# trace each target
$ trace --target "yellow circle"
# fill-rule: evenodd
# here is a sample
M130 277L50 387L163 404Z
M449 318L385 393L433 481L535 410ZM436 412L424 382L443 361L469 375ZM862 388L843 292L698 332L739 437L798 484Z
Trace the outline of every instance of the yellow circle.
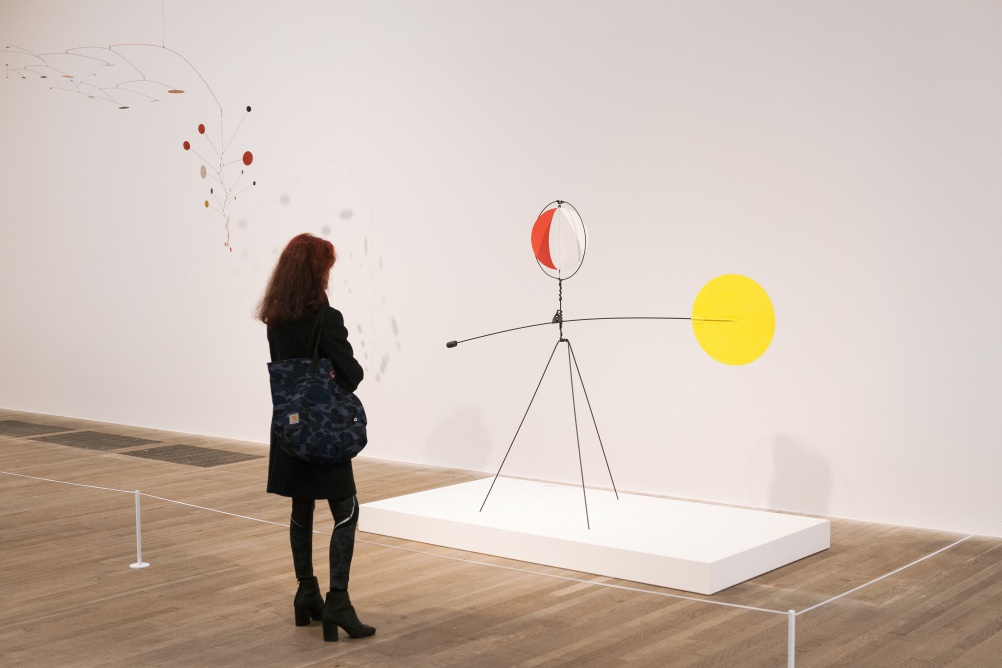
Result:
M704 351L715 360L730 365L742 365L754 361L766 351L772 340L775 328L775 313L770 299L764 289L751 279L740 275L728 274L713 279L700 290L693 305L692 316L693 331L698 342Z

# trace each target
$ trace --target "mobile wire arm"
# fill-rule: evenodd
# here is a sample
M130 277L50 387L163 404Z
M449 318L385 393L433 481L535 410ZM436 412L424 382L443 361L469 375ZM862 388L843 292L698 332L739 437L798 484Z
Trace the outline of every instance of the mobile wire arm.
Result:
M612 320L673 320L690 321L713 322L733 322L732 319L655 316L617 316L615 317L598 317L571 319L561 319L559 322L578 322ZM504 333L535 327L559 323L556 315L552 321L527 325L498 331L465 339L450 341L446 343L447 348L455 348L459 344Z

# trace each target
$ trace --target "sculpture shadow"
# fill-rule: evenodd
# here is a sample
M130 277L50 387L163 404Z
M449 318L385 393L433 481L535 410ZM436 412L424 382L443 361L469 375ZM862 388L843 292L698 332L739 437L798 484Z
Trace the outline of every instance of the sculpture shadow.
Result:
M793 435L781 433L774 437L772 447L773 472L769 488L769 508L821 515L827 515L830 507L833 484L833 476L830 465L823 455Z

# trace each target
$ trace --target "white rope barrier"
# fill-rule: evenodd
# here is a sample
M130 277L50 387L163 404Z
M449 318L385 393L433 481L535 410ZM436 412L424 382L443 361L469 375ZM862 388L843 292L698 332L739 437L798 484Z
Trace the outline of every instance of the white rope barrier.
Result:
M388 549L397 550L497 569L604 587L685 600L747 610L776 614L787 615L781 611L684 596L620 585L592 581L513 567L479 561L387 544L356 537L356 542ZM288 528L288 524L238 514L143 493L144 496L166 502L256 522ZM323 531L314 531L315 534L327 536Z
M787 668L795 668L796 630L796 618L868 587L949 550L1002 524L1000 520L979 531L966 536L944 547L890 572L847 591L799 611L792 610L782 611L685 596L621 585L547 573L441 554L357 538L356 542L383 548L396 550L485 567L588 585L738 609L787 616ZM140 492L70 482L4 471L0 474L47 482L135 495L137 560L130 568L137 569L147 568L150 564L142 561L140 501L141 495L165 502L255 522L288 528L288 524L247 516ZM319 530L314 534L327 535Z
M787 615L781 611L679 595L633 587L564 576L480 561L387 544L365 539L357 538L357 542L387 549L391 549L486 567L572 582L663 597L772 614ZM48 482L112 491L136 494L137 540L137 564L143 563L141 556L141 528L139 510L139 495L165 502L255 522L288 528L289 524L247 516L145 493L107 488L0 471L4 474ZM317 534L328 535L320 531L313 531ZM143 568L133 563L134 568Z
M955 542L886 574L856 587L850 590L802 610L796 614L801 615L826 605L894 575L950 549L986 532L998 525L1002 523L1002 519L979 531L971 534Z
M149 494L143 493L143 496L174 504L212 512L238 518L261 523L288 528L288 524L261 519L220 510L196 505L189 503L174 500Z
M50 479L5 471L0 471L0 473L11 476L62 484L74 486L101 490L118 492L130 494L135 493L132 491L124 490L113 488L103 487Z

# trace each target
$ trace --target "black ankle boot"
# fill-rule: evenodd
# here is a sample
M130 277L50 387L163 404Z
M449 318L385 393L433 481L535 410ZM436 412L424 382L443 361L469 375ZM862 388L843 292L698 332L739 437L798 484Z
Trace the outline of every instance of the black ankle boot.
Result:
M308 626L312 620L322 620L324 612L324 600L320 591L317 577L312 577L307 579L299 581L299 587L294 599L295 619L296 626Z
M338 641L338 627L342 628L353 638L369 637L375 633L375 629L360 622L349 598L347 591L329 591L322 615L324 641Z

